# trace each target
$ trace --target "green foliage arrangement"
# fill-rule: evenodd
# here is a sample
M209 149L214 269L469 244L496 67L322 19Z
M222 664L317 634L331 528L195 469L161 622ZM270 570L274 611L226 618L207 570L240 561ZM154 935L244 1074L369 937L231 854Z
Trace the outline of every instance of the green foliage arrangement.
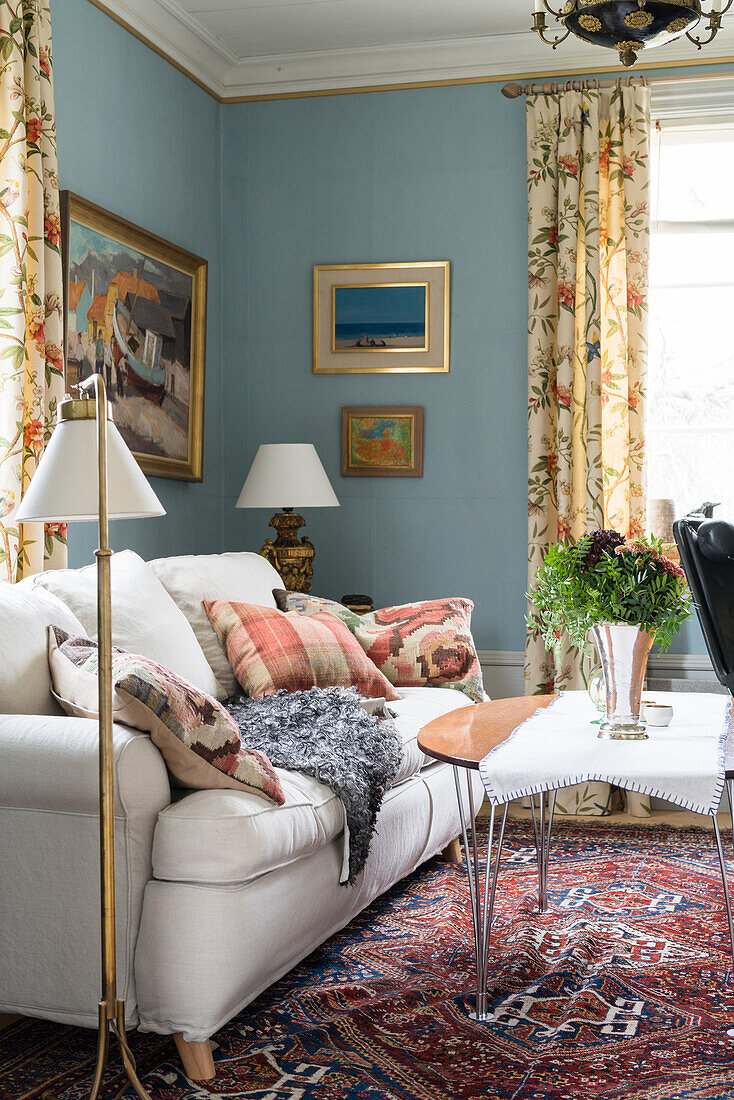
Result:
M589 629L596 624L610 622L636 624L653 635L663 650L668 648L683 622L691 613L691 597L682 568L662 553L662 542L654 538L627 541L615 530L599 530L586 536L577 543L566 540L550 546L543 563L536 572L534 585L528 595L538 614L527 617L531 627L540 626L540 633L548 649L558 647L564 634L579 648L584 649Z

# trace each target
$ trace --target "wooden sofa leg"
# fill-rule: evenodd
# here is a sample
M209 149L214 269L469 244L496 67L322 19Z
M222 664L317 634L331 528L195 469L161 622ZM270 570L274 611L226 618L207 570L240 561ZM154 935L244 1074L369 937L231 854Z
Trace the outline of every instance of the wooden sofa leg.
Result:
M189 1042L183 1039L182 1033L175 1033L173 1036L186 1076L194 1081L209 1080L215 1078L215 1070L210 1040L199 1042Z
M460 842L458 838L455 838L442 850L442 858L445 862L454 863L462 863L462 854Z

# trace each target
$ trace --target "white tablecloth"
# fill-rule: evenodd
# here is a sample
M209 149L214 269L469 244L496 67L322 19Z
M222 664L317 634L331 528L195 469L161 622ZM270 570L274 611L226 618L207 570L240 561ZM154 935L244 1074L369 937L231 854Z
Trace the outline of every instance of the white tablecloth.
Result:
M707 814L717 811L723 788L725 746L730 726L731 696L706 693L646 693L646 699L674 706L674 718L668 727L647 726L648 741L613 741L598 739L599 724L591 724L600 717L585 691L564 692L551 706L538 711L514 730L509 739L492 750L480 763L480 772L490 801L495 804L592 780L604 781L648 795L661 797L692 811Z

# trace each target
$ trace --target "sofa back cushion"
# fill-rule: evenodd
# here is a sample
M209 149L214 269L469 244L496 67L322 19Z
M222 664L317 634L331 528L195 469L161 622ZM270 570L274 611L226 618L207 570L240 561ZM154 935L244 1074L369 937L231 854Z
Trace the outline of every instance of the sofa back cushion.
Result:
M83 629L79 620L58 598L41 588L34 588L25 582L16 586L4 581L0 583L0 714L32 714L45 715L63 713L51 694L51 680L48 667L46 633L49 626L56 625L71 633L78 633Z
M111 563L112 619L112 642L120 649L142 655L167 668L207 694L214 695L218 689L215 677L186 618L149 566L134 552L126 550L113 555ZM83 629L69 632L96 638L97 564L78 569L48 571L32 578L35 584L54 594L75 614Z
M219 685L216 695L220 700L240 692L232 668L204 609L204 600L223 600L276 608L273 589L283 587L283 583L274 567L258 554L247 552L228 552L223 554L179 556L154 560L149 563L150 567L183 612L191 625L210 666L213 670Z

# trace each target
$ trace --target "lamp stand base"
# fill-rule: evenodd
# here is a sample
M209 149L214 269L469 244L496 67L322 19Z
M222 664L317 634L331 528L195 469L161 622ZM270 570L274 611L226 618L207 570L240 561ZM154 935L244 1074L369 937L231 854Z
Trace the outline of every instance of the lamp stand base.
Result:
M267 539L259 553L270 562L280 575L287 590L307 593L311 591L311 579L313 575L313 563L315 552L313 545L307 537L298 538L297 532L306 522L303 516L298 513L286 510L273 516L269 522L269 526L274 527L277 532L276 540Z
M102 1000L99 1005L98 1043L94 1076L88 1100L97 1100L101 1090L104 1074L108 1061L110 1036L117 1040L119 1046L126 1077L138 1096L142 1100L151 1100L150 1096L138 1077L135 1060L128 1044L124 1020L125 1004L123 1000L117 1000L115 1008L115 1014L113 1018L108 1017L107 1003ZM40 1100L59 1100L54 1092L47 1090L41 1094Z

